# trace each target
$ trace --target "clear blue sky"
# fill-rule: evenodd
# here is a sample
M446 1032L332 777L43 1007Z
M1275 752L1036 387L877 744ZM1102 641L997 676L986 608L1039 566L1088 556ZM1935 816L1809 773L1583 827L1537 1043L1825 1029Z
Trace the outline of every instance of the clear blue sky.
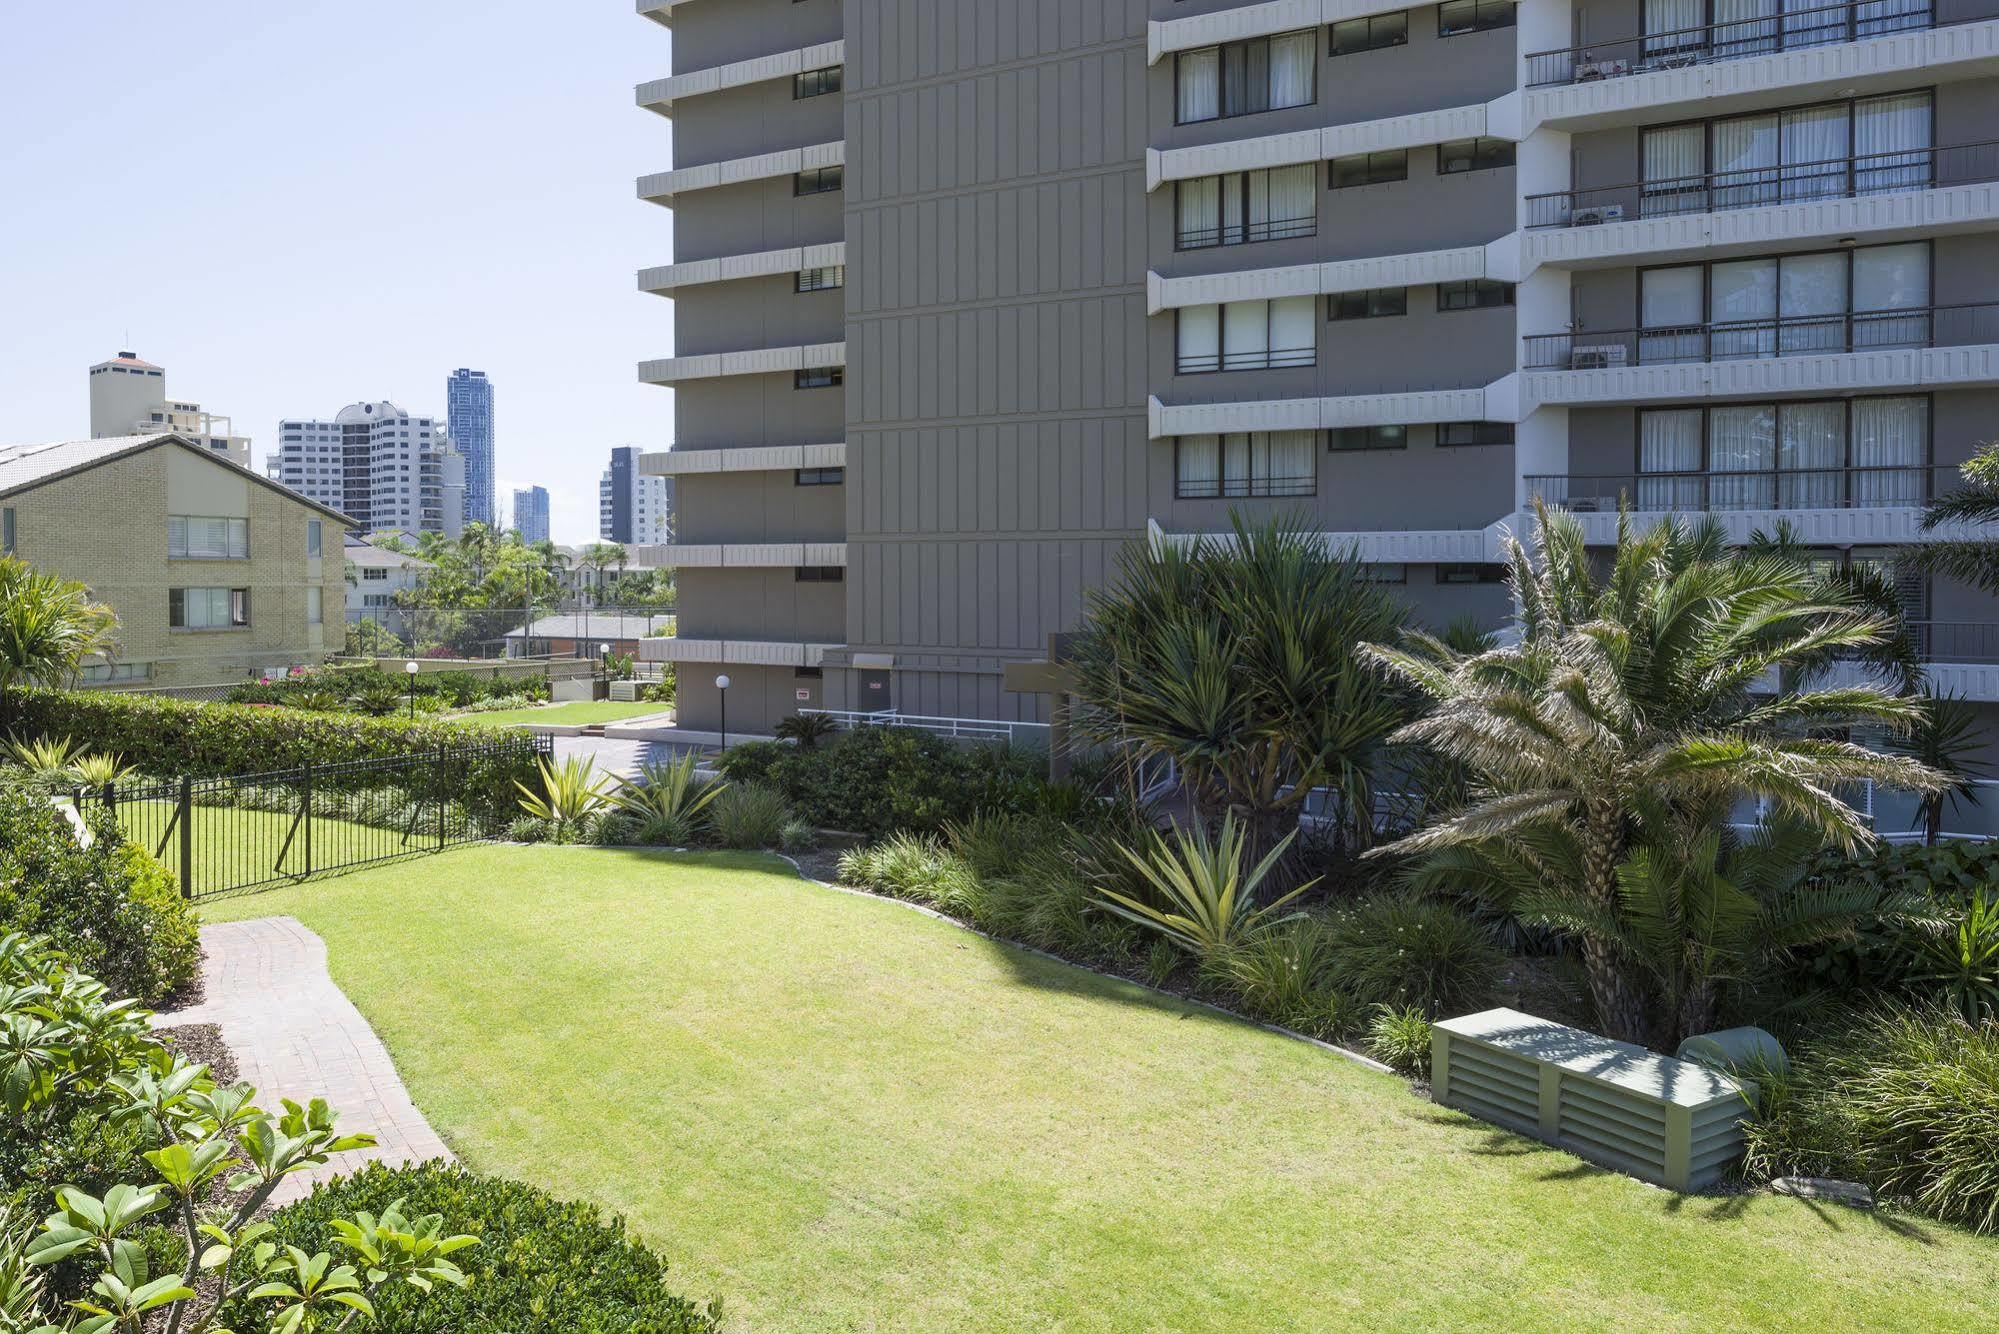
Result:
M614 444L664 448L671 436L670 392L636 383L637 361L671 354L671 304L634 290L637 269L670 260L671 214L635 198L636 177L670 166L670 123L634 106L632 87L670 72L669 34L620 0L34 0L9 5L0 79L0 442L71 438L88 434L86 367L126 347L167 368L169 393L232 416L262 465L281 417L330 414L350 402L388 397L416 413L443 416L443 381L459 365L486 370L496 383L497 468L503 508L517 484L549 487L557 541L595 540L597 478Z

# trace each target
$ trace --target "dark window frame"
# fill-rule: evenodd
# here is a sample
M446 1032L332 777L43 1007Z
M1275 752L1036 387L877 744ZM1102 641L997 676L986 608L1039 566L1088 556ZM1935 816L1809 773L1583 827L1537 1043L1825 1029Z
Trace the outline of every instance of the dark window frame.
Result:
M794 583L844 583L846 570L843 566L815 565L794 567Z
M1315 28L1268 34L1180 52L1175 55L1174 76L1175 125L1196 124L1317 104L1319 97L1316 51L1317 35ZM1270 45L1277 40L1310 33L1315 48L1310 66L1311 87L1304 101L1279 107L1270 105ZM1180 88L1188 58L1211 51L1215 53L1217 73L1216 114L1194 120L1179 119ZM1261 47L1262 86L1260 99L1252 97L1249 82L1253 74L1252 49ZM1232 84L1236 100L1231 100Z
M806 169L793 173L793 185L794 197L804 197L825 193L838 192L844 190L844 163Z
M1516 444L1516 431L1511 423L1484 421L1440 422L1436 428L1436 447L1441 448L1464 448L1510 446ZM1458 435L1464 438L1450 439L1449 435Z
M845 467L798 468L793 470L794 486L844 486Z
M1255 450L1253 441L1248 445L1247 453L1251 466L1250 475L1242 481L1240 490L1231 490L1226 470L1230 437L1270 436L1279 433L1267 431L1213 433L1217 450L1218 477L1212 494L1188 491L1182 477L1181 458L1186 438L1176 437L1174 443L1173 466L1174 495L1176 500L1221 500L1317 497L1317 452L1312 453L1314 467L1309 482L1309 489L1297 489L1297 478L1275 479L1266 474L1259 480L1254 470ZM1280 480L1294 484L1287 487L1272 485Z
M806 390L844 387L844 367L834 366L799 369L794 371L794 390Z
M1437 175L1467 174L1516 166L1518 145L1512 140L1487 136L1479 136L1468 139L1445 141L1437 146ZM1453 149L1463 153L1460 165L1451 165Z
M1437 309L1439 313L1455 313L1469 310L1506 308L1515 305L1515 285L1491 279L1477 278L1437 284ZM1447 304L1447 295L1461 291L1474 299L1464 304Z
M1348 155L1328 160L1327 175L1329 191L1405 181L1408 179L1408 151L1407 148ZM1359 163L1365 179L1353 180L1341 180L1341 167L1343 163L1350 164Z
M1517 5L1511 0L1443 0L1437 11L1437 34L1440 39L1517 26ZM1447 13L1470 14L1470 22L1448 27Z
M1176 251L1217 248L1275 240L1307 238L1317 236L1316 179L1313 194L1314 209L1308 217L1293 219L1267 219L1259 225L1249 221L1252 176L1289 168L1252 168L1238 172L1217 173L1216 206L1213 227L1200 229L1191 236L1182 230L1184 215L1180 194L1192 181L1175 181L1174 226ZM1240 197L1241 235L1232 241L1224 220L1223 198L1229 177L1234 177ZM1211 232L1216 239L1211 241L1197 239ZM1292 167L1312 164L1288 164Z
M803 71L793 76L793 100L805 100L815 97L842 93L844 84L844 65L835 65Z
M1504 564L1480 562L1451 562L1438 564L1435 569L1435 582L1439 585L1483 585L1502 584L1506 582L1508 567Z
M1406 451L1409 447L1409 431L1405 424L1382 424L1370 426L1354 426L1330 428L1326 433L1326 452L1331 454ZM1341 443L1353 440L1367 440L1373 443ZM1395 433L1389 443L1390 437L1387 433Z
M1327 298L1326 315L1328 322L1346 322L1356 320L1406 316L1408 312L1407 300L1408 287L1401 286L1376 288L1329 294ZM1392 292L1393 300L1387 298Z
M1328 25L1328 40L1329 58L1406 46L1409 40L1408 9L1335 22ZM1339 39L1343 28L1351 35L1357 28L1362 36L1357 44L1342 46Z

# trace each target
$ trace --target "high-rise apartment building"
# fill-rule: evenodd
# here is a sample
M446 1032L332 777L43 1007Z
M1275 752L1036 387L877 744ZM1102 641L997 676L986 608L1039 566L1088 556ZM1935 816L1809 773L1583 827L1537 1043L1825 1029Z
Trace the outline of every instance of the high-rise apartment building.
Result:
M1683 0L1455 0L1410 8L1364 0L1064 0L639 0L640 13L673 29L673 75L639 88L639 104L673 118L674 167L640 181L640 196L674 209L674 262L639 279L675 302L676 356L641 367L642 380L675 388L676 448L644 464L679 481L680 637L644 646L681 664L681 716L690 728L714 725L716 672L731 676L730 722L757 727L804 705L997 718L1046 717L1047 699L1004 691L1001 671L1075 624L1124 543L1226 533L1231 512L1296 514L1373 565L1430 624L1507 616L1498 545L1540 496L1581 513L1593 542L1611 545L1621 501L1646 516L1717 514L1737 542L1786 523L1829 562L1885 562L1999 415L1999 10L1990 0L1716 10ZM1937 684L1988 702L1999 698L1999 612L1964 585L1907 578L1904 595Z
M414 416L390 402L359 402L342 409L333 420L287 420L280 424L280 448L269 456L266 469L271 479L354 518L360 531L438 532L455 538L463 532L467 466L434 418Z
M523 540L530 543L550 540L550 494L546 488L537 486L526 489L516 489L513 493L512 515L514 528L520 532Z
M599 536L602 541L633 545L662 545L672 540L674 484L668 477L643 472L641 451L630 446L614 448L599 484L600 518Z
M495 471L493 388L484 372L461 368L454 371L447 381L447 433L454 447L464 457L466 478L464 521L493 525L497 523Z
M246 468L251 466L251 438L234 434L230 417L204 412L199 403L171 400L166 396L166 372L162 367L139 359L133 352L121 351L116 357L89 368L91 438L98 439L139 435L156 436L171 431Z

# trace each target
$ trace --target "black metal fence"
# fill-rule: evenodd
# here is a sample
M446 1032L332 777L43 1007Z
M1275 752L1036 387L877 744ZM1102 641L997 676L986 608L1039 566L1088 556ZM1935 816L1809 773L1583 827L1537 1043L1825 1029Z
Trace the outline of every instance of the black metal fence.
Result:
M553 752L550 738L509 735L483 743L382 758L224 777L135 780L75 791L72 802L94 827L101 818L114 818L124 837L155 856L178 875L183 896L197 898L287 883L501 837L513 812L499 803L468 801L473 773L524 772Z

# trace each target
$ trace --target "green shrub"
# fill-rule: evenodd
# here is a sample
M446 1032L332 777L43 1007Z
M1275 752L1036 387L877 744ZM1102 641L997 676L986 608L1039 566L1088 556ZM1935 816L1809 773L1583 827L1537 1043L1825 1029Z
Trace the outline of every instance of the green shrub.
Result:
M716 839L725 847L746 850L766 849L778 845L785 826L792 817L791 807L782 791L764 783L730 783L706 807L707 819Z
M783 792L801 817L816 826L879 838L898 831L937 832L947 823L987 810L1033 810L1045 786L1045 757L1034 751L988 746L962 746L914 729L870 727L840 734L810 749L772 742L751 743L729 749L717 764L733 782L764 782Z
M1304 884L1265 904L1258 905L1259 889L1294 840L1289 834L1252 866L1246 846L1246 833L1231 814L1225 817L1219 835L1211 839L1205 826L1175 828L1170 836L1152 832L1142 850L1126 850L1126 857L1146 882L1146 893L1138 896L1115 886L1099 886L1092 905L1159 934L1198 958L1228 951L1261 928L1281 920L1276 914L1312 886Z
M814 850L818 842L818 831L808 822L794 817L786 821L780 832L779 847L783 851L794 855Z
M536 771L537 753L521 738L510 744L496 741L490 730L446 722L395 718L372 719L233 704L205 703L106 692L27 690L12 695L17 726L29 737L70 736L88 750L120 753L127 763L152 776L224 777L425 753L444 748L477 747L482 754L458 762L448 776L448 794L482 818L502 822L512 817L517 781L531 781ZM367 786L379 779L365 774L349 780L326 774L319 781L330 787Z
M448 1230L478 1235L480 1244L453 1256L472 1281L462 1289L441 1287L427 1295L400 1287L382 1289L375 1302L384 1334L461 1334L544 1331L568 1334L705 1334L718 1328L719 1304L698 1305L669 1291L667 1263L628 1237L621 1219L604 1217L591 1205L563 1202L523 1183L475 1176L455 1167L433 1163L395 1169L372 1163L354 1175L323 1184L309 1196L272 1214L273 1242L309 1250L323 1245L333 1221L359 1211L377 1212L400 1199L407 1214L442 1214ZM241 1307L226 1307L223 1319L241 1318Z
M1323 1037L1334 1036L1352 1025L1353 1003L1337 989L1334 971L1334 935L1324 922L1310 918L1296 918L1258 930L1241 943L1210 958L1203 970L1208 979L1233 994L1248 1013L1285 1027Z
M1147 982L1154 987L1163 987L1178 969L1185 956L1170 941L1158 937L1147 952L1143 964L1144 975Z
M1789 1076L1761 1076L1762 1107L1747 1125L1749 1170L1765 1175L1827 1176L1863 1182L1882 1194L1901 1198L1941 1219L1987 1233L1999 1231L1999 1024L1972 1025L1947 1010L1892 1007L1847 1021L1819 1035L1796 1052Z
M1412 1007L1397 1008L1383 1005L1377 1008L1367 1030L1366 1045L1368 1054L1402 1074L1413 1078L1426 1076L1430 1068L1432 1047L1432 1024L1419 1008Z
M634 841L641 846L683 848L695 842L696 824L692 818L682 812L669 815L652 815L639 824Z
M1943 915L1941 920L1912 922L1908 928L1914 942L1914 957L1910 985L1926 997L1942 1000L1972 1024L1999 1021L1999 892L1989 888L1973 892L1962 906Z
M47 936L55 947L67 953L76 969L95 975L115 992L155 1006L193 981L199 966L198 922L168 871L143 850L124 841L109 817L99 818L90 847L81 846L66 819L44 801L25 793L0 791L0 936L10 932Z
M1332 962L1341 985L1363 1006L1413 1007L1431 1019L1474 1011L1489 1003L1505 957L1486 930L1451 905L1432 900L1392 894L1364 900L1333 915Z

